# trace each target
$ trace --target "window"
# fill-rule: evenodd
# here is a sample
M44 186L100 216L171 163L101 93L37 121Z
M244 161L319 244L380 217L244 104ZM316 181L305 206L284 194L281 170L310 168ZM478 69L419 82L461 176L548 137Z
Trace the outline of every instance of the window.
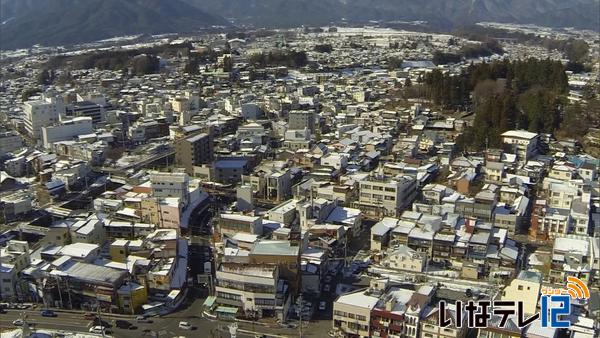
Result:
M518 290L523 290L523 286L521 285L519 285L518 288Z

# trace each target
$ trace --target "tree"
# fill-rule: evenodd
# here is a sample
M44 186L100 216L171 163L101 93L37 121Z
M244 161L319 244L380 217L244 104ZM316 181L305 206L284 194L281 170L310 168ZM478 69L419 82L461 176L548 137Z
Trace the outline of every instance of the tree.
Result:
M23 91L21 94L21 100L23 101L27 101L30 97L35 95L39 93L41 91L37 88L28 88L24 90Z
M231 72L233 68L233 62L231 58L231 57L228 56L223 58L223 71L226 72Z
M401 58L397 57L389 57L387 61L387 63L388 69L392 70L399 69L401 68L403 61Z
M39 74L38 72L37 80L37 84L42 85L51 85L54 79L54 72L48 69L43 69Z
M331 44L319 44L314 47L314 51L321 53L331 53L333 50L333 46L332 48Z
M581 63L585 61L589 51L589 45L583 40L578 39L574 40L570 40L565 49L565 52L568 59L573 62L577 62Z
M195 75L199 73L199 63L197 59L195 58L190 58L186 63L183 70L184 73L187 73L191 75Z

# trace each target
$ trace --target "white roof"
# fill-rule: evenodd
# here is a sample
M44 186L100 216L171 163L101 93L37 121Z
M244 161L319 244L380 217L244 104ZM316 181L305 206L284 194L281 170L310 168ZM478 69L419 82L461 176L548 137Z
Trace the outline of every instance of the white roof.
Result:
M370 310L374 308L377 303L379 298L371 296L365 294L365 290L360 292L358 292L341 295L336 301L337 303L354 306L364 308L366 308Z
M500 136L507 137L517 138L528 139L532 139L539 135L537 133L533 133L525 130L510 130L505 132Z

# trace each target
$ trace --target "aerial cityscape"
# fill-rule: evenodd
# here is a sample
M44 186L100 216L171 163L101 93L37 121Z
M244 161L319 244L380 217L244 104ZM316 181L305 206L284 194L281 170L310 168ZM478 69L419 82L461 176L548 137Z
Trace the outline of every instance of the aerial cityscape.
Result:
M518 0L431 1L303 0L0 0L0 337L188 337L595 338L600 336L600 0Z

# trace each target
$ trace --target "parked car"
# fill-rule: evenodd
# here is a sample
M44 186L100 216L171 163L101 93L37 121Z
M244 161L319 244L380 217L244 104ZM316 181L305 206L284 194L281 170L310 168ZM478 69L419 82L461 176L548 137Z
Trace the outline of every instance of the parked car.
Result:
M330 283L331 282L333 277L330 275L326 275L325 277L325 281L326 283Z
M101 326L105 328L111 328L112 326L109 322L98 317L96 317L92 320L91 325L94 326Z
M46 317L57 317L57 315L54 311L46 309L45 309L40 312L40 314L41 316Z
M179 323L179 328L182 329L186 330L190 330L192 329L192 325L188 322L182 321L180 322Z
M318 308L321 312L322 311L326 310L326 302L324 301L320 301L319 304Z
M116 320L115 324L117 328L126 329L131 329L133 325L129 322L125 320Z
M331 285L329 284L325 284L323 290L325 292L330 292L331 290Z
M92 326L89 330L90 333L99 334L104 334L105 332L105 327L101 326Z
M19 319L14 320L12 323L14 326L23 326L24 324L23 320Z
M88 312L83 315L83 318L87 320L91 320L96 318L96 314Z
M139 315L135 317L135 321L139 323L152 323L153 321L147 317L143 315Z

